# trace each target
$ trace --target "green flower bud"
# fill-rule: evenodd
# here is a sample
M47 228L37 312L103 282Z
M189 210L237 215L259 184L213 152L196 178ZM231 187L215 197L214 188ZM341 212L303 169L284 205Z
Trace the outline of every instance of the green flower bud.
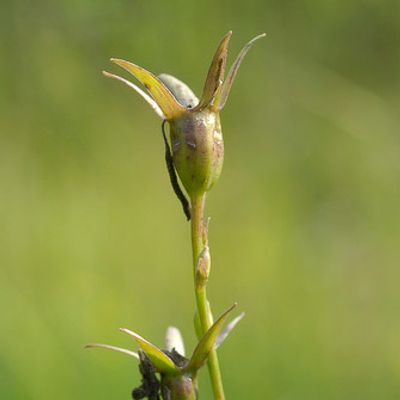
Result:
M196 400L198 391L197 384L197 379L192 378L191 374L185 374L178 376L163 376L161 382L161 390L162 396L164 400Z
M170 124L173 165L177 172L185 189L191 198L201 195L210 190L217 181L221 173L223 162L224 148L219 115L226 102L240 65L249 49L256 40L266 35L259 35L246 44L240 52L225 78L225 71L229 41L233 32L229 31L222 39L219 44L210 65L200 101L188 86L171 75L163 74L157 77L150 72L139 66L121 59L111 59L112 62L120 66L136 77L145 87L148 94L129 81L116 75L104 72L106 76L123 82L142 96L162 119ZM177 186L175 173L169 163L168 168L175 191L180 199L188 217L190 217L183 195Z
M224 147L221 129L219 114L207 109L198 112L188 111L170 122L170 129L172 153L174 165L181 181L185 189L190 197L202 194L210 190L217 181L221 173L224 155Z

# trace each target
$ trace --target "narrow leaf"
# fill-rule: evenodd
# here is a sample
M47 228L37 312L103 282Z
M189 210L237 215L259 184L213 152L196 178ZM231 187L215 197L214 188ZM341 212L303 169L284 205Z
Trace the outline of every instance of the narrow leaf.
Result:
M139 355L135 352L125 349L110 345L97 343L86 344L85 348L102 348L125 354L135 358L138 360L139 360Z
M237 304L235 303L226 311L221 315L218 319L203 336L195 349L191 358L185 370L190 371L194 371L198 369L203 365L207 358L209 353L213 348L222 327L229 313L235 308Z
M226 79L219 89L214 101L213 106L213 110L219 111L223 108L229 95L233 82L236 76L238 70L246 54L251 47L255 41L266 36L264 32L263 34L257 36L248 42L243 48L240 52L230 70L228 74Z
M244 312L232 320L218 336L215 345L217 349L224 341L235 327L241 320L245 315L245 313Z
M119 59L111 59L112 62L122 67L133 75L143 84L161 109L167 120L172 119L184 112L185 108L181 105L178 102L170 91L159 78L158 78L150 72L141 67L127 61Z
M229 31L222 39L219 44L209 68L200 103L197 108L199 109L203 108L207 106L211 103L218 88L221 84L224 78L225 69L228 49L228 45L233 31Z
M124 328L119 329L124 332L133 337L133 338L138 344L150 359L158 371L167 374L174 374L179 373L179 369L169 357L160 349L136 333Z
M106 71L103 71L103 75L110 78L118 80L122 82L128 86L133 89L145 99L146 101L153 109L162 119L166 119L162 111L156 102L147 94L133 83L121 77L110 73Z

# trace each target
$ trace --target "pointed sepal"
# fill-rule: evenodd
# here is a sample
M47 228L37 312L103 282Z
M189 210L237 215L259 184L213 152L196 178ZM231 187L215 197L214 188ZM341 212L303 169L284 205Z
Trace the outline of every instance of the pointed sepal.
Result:
M235 303L219 317L216 321L203 336L196 347L190 360L188 364L185 368L185 371L195 371L199 369L205 362L208 356L208 355L215 345L218 336L227 317L231 311L235 308L237 304Z
M85 344L85 348L101 348L125 354L139 360L139 355L135 352L122 348L106 344L96 343L91 343L86 345Z
M217 90L223 81L224 77L226 63L228 50L229 41L233 31L229 31L222 39L218 46L210 66L208 72L201 99L197 109L201 109L211 104L217 91Z
M150 359L157 370L158 371L165 374L172 375L179 374L180 370L168 356L159 348L142 337L129 329L124 328L119 329L132 337L142 349Z
M126 85L134 90L145 99L145 100L162 119L166 119L162 111L154 99L152 98L146 93L134 84L126 79L121 77L117 75L112 74L106 71L103 71L103 75L110 78L121 81L122 82Z
M264 32L263 34L257 36L248 42L242 49L238 55L227 76L225 80L219 89L212 106L212 109L216 111L220 111L224 106L228 97L234 80L236 76L238 70L246 54L251 47L255 41L266 36Z
M111 61L123 68L130 73L143 84L152 97L156 102L167 120L170 120L182 114L186 109L180 104L178 102L170 91L159 78L158 78L150 72L143 68L127 61L119 59L112 58Z
M223 330L218 336L215 345L216 348L220 347L220 346L229 335L231 332L235 327L241 320L245 315L244 311L242 313L231 321Z

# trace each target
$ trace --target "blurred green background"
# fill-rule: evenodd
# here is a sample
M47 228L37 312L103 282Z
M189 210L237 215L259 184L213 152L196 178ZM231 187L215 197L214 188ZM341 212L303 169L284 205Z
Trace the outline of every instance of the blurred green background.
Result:
M128 59L156 73L168 72L181 78L200 94L211 57L223 33L233 29L229 65L243 44L258 33L267 32L268 37L256 43L243 63L227 105L221 115L227 150L223 176L209 197L207 213L212 216L210 235L213 264L209 293L216 315L236 300L248 316L219 351L228 399L325 400L400 399L400 210L400 3L396 1L223 1L42 1L13 0L0 3L0 23L0 398L10 400L128 399L139 378L136 363L127 357L103 351L83 351L84 343L97 341L135 347L117 328L125 325L161 345L168 323L182 328L189 351L195 344L192 321L194 307L188 225L171 190L164 162L159 119L139 96L121 84L101 77L101 69L123 73L107 61L112 56ZM205 370L201 375L202 399L212 399Z

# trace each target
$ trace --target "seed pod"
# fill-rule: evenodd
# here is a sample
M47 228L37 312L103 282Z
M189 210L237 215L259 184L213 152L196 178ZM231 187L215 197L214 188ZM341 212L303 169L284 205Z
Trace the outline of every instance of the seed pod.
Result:
M196 400L198 396L197 378L193 378L191 374L186 374L178 376L163 376L161 383L161 393L164 400Z
M170 128L173 160L174 164L182 183L190 197L203 194L211 189L218 179L222 170L224 151L223 139L221 130L219 114L205 108L204 110L195 112L188 110L176 119L170 121Z

